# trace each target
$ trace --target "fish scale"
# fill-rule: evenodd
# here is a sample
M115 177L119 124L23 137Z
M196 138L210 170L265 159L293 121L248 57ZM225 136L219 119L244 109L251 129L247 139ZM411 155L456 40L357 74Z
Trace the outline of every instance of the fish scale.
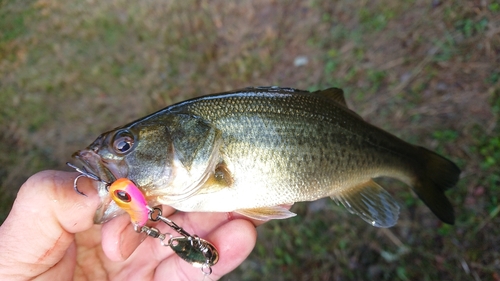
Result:
M358 155L348 155L345 161L337 162L335 156L340 147L352 147L357 142L356 151L374 150L363 143L362 139L356 139L357 135L333 131L331 127L337 127L341 121L344 127L355 127L352 123L360 120L355 117L345 117L340 120L341 115L336 111L326 109L336 106L327 100L318 98L307 98L303 96L294 96L287 93L264 99L268 93L255 92L252 96L245 95L232 97L222 110L216 110L222 107L223 99L217 99L214 111L211 106L215 98L211 97L204 102L191 103L183 112L201 117L223 133L223 137L231 140L225 149L226 160L233 167L233 175L237 181L253 182L254 177L265 174L267 179L261 179L265 184L255 183L256 194L265 194L270 200L259 203L262 205L271 205L287 204L299 201L312 200L334 194L331 189L340 189L348 186L342 183L350 181L343 176L350 171L361 169L370 169L381 165L376 161L360 167L356 160ZM280 150L279 157L291 164L285 169L274 169L275 174L251 165L250 161L238 161L250 155L256 158L255 165L263 166L267 163L274 165L276 157L269 150ZM304 182L312 182L318 178L330 178L324 186L305 186L309 192L296 192L290 185L299 190L303 189ZM315 155L319 160L313 165L305 165L301 160L308 155ZM266 120L272 128L272 132L261 124L260 120ZM308 148L304 150L297 149L299 142L306 143ZM247 169L253 172L239 173L239 171ZM281 113L276 116L277 108L281 108ZM281 140L277 145L271 146L276 140ZM239 203L242 208L247 207L245 203ZM312 95L306 92L307 97ZM317 110L323 113L316 114Z
M107 166L110 171L119 171L117 167L127 166L127 174L114 175L133 179L146 194L148 202L155 204L167 204L182 211L227 212L235 211L251 218L264 220L285 218L295 215L280 205L303 201L310 201L325 197L330 197L374 226L388 227L396 223L399 207L390 194L371 179L382 176L396 178L408 184L439 218L448 223L454 223L453 209L443 192L458 181L460 170L450 161L424 148L412 145L368 123L346 106L342 90L334 88L312 93L288 88L266 88L258 87L200 97L173 105L136 121L103 134L100 138L101 154L97 157L83 157L89 150L80 151L74 154L87 168ZM134 144L126 153L116 152L116 141L129 140ZM96 221L105 221L109 215L97 215ZM155 162L139 155L155 155ZM101 156L102 162L93 164Z

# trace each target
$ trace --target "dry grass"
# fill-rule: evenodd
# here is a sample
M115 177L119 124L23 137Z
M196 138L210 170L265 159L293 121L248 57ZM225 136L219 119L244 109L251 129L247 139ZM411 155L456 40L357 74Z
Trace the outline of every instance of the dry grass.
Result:
M349 104L368 121L411 141L442 153L457 162L463 171L459 186L448 193L456 209L458 219L455 226L441 225L407 188L392 182L385 183L404 206L398 226L387 230L373 228L326 200L294 206L299 218L273 222L261 227L258 245L248 260L226 280L500 280L499 230L500 158L500 5L498 1L329 1L247 1L231 2L193 1L105 1L5 0L0 2L0 146L0 192L4 218L19 185L32 173L45 169L63 169L72 152L89 144L99 133L186 98L254 85L277 85L311 90L333 86L344 87ZM294 66L297 58L306 58L306 65Z

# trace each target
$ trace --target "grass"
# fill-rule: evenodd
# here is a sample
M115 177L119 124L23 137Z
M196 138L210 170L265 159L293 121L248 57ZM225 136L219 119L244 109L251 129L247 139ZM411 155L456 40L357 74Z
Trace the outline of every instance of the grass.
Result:
M6 216L18 187L32 174L43 169L63 169L73 151L86 146L101 132L133 120L175 102L199 95L256 85L278 85L312 90L335 86L344 88L349 106L370 122L412 142L436 151L455 161L463 171L459 185L448 192L457 214L456 226L441 225L407 187L393 181L381 181L402 204L399 224L387 230L370 227L328 200L296 204L293 210L300 216L284 221L273 221L259 228L259 240L252 255L224 280L499 280L500 195L500 71L500 3L496 1L432 1L415 0L405 1L280 1L270 4L266 1L241 1L237 3L196 1L96 1L4 0L0 2L0 143L3 148L0 154L0 222ZM294 60L299 56L307 58L307 64L294 67Z

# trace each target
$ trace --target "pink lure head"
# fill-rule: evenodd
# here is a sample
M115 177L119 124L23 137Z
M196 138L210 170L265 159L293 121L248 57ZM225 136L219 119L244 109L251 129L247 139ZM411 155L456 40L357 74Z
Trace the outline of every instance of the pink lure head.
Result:
M149 211L147 207L147 202L144 196L137 186L130 180L126 178L120 178L111 184L109 191L111 198L115 201L118 206L126 211L130 216L132 222L136 228L144 226L148 220Z

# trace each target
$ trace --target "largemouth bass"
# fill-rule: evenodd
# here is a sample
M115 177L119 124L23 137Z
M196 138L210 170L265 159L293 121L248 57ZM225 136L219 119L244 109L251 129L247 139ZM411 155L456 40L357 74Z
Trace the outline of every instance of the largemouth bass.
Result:
M444 192L457 183L461 171L455 164L441 156L424 148L410 144L368 123L347 107L342 90L335 88L313 92L277 87L256 87L199 97L175 104L136 121L102 134L88 147L75 153L73 157L81 161L85 168L109 183L121 177L131 179L141 190L150 205L166 204L184 212L237 212L250 218L262 220L287 218L296 215L283 206L302 201L311 201L325 197L330 197L375 227L390 227L396 223L399 213L399 206L390 194L372 179L379 177L391 177L407 183L440 220L449 224L454 224L454 210ZM103 204L95 215L95 222L102 223L124 212L110 198L106 185L98 182L98 191Z

